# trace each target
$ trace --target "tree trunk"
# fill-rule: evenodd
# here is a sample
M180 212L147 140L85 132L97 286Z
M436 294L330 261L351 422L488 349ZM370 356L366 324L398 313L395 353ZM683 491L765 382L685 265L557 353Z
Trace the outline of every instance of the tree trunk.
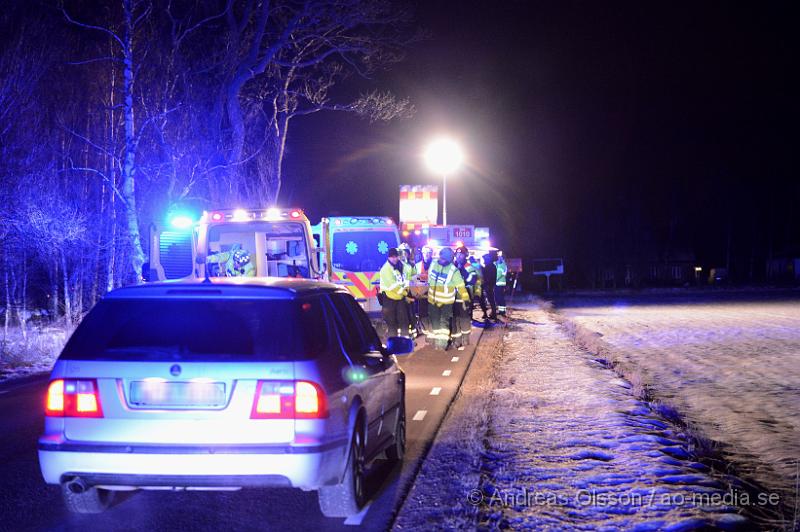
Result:
M10 323L11 309L11 296L9 278L9 263L7 253L4 249L3 257L4 283L5 300L4 323L4 343L8 335L8 331Z
M28 344L27 325L28 314L27 311L27 288L28 280L27 257L27 253L25 247L23 247L22 254L22 281L21 304L18 310L19 321L26 349Z
M59 307L60 307L59 300L60 302L58 283L58 261L57 257L54 257L49 266L48 270L50 282L51 302L49 310L51 314L51 321L55 321L58 317Z
M66 329L69 332L72 328L72 307L71 302L68 271L67 266L66 255L64 250L60 250L63 290L64 298L64 309Z
M123 61L124 97L124 113L125 145L121 192L125 202L125 209L126 235L128 240L130 265L133 271L134 282L138 284L142 282L142 267L144 263L144 254L141 243L136 205L135 190L135 151L136 147L133 100L134 71L133 62L133 11L132 0L123 0L125 34L124 39L125 44Z

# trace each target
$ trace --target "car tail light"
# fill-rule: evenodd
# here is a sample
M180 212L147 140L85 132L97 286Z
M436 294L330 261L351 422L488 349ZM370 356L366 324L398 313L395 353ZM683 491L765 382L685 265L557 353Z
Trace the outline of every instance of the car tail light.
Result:
M102 408L100 402L97 381L93 379L57 379L50 383L47 393L45 412L47 416L56 417L103 417Z
M251 413L251 419L313 419L324 418L328 416L326 395L319 385L308 381L269 381L265 380L258 383Z
M63 416L64 412L64 381L60 379L51 382L48 388L46 402L46 416Z

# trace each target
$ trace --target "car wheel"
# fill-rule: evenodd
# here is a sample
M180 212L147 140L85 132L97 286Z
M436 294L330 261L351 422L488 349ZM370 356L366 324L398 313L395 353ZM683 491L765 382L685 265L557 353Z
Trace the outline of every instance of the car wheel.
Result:
M332 486L324 486L319 489L318 495L321 512L327 517L347 517L357 514L363 507L365 500L365 475L366 465L365 460L363 436L360 430L356 429L353 435L346 472L340 484Z
M80 514L97 514L101 513L110 507L114 499L115 493L114 491L92 487L87 487L80 483L70 482L62 483L62 495L66 507L70 512Z
M397 463L402 461L405 455L406 441L406 424L405 409L401 406L396 424L394 441L390 447L386 449L386 456L390 463Z

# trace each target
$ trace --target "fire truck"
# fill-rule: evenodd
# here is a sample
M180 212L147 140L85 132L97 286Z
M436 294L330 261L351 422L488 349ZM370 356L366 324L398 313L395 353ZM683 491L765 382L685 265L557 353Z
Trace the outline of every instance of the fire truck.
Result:
M148 281L175 279L191 276L201 278L227 275L222 260L214 260L238 250L246 251L255 270L255 276L298 277L316 279L325 278L318 259L318 251L315 246L310 222L302 210L295 208L268 208L264 209L226 209L206 211L197 223L187 216L179 215L171 217L167 227L151 226L150 237L151 260Z
M321 264L325 279L337 284L345 286L368 313L375 314L381 310L376 296L379 289L379 271L387 259L387 254L390 248L397 247L399 243L399 234L397 226L391 218L380 216L341 216L337 217L322 218L321 222L311 228L318 243L319 252L317 260Z

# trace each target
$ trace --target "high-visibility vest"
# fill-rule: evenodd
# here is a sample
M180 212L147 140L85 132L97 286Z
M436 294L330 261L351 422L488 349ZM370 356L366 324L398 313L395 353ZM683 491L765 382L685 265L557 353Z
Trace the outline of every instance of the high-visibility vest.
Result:
M401 300L406 294L406 287L404 278L402 273L387 260L380 270L380 291L386 294L386 296L393 300Z
M419 279L425 283L428 279L428 273L431 263L429 263L427 268L424 260L416 262L416 272L419 276Z
M481 280L480 267L477 267L468 261L465 267L468 273L468 278L464 279L471 296L475 297L481 295Z
M402 265L402 272L405 280L410 281L414 275L415 275L416 271L414 266L407 262L401 261Z
M470 262L469 265L475 273L476 277L475 285L473 289L475 297L482 297L482 291L483 279L482 270L479 264Z
M461 274L454 264L448 264L443 266L437 262L430 268L429 275L428 302L440 306L447 304L454 304L456 299L456 292L459 292L462 301L469 301L469 295L465 287L464 281Z
M506 277L508 268L506 262L496 262L497 275L496 280L496 286L506 286Z

